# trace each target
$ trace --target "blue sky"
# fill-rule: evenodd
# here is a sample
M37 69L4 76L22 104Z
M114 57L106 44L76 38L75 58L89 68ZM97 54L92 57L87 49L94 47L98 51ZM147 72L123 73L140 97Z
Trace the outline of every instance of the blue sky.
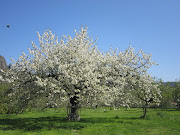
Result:
M0 55L4 56L8 64L10 63L10 56L16 60L23 50L27 54L27 48L31 46L30 42L33 41L38 45L38 38L36 32L37 30L42 34L44 30L51 29L53 33L60 37L67 34L74 35L74 29L80 29L81 25L88 26L89 35L95 39L98 38L97 44L99 49L103 51L108 51L110 47L115 48L119 48L119 50L124 50L128 48L129 44L137 50L141 49L148 53L152 53L152 59L160 65L156 66L153 66L149 71L152 75L163 79L163 81L173 81L180 78L180 24L180 0L0 0ZM10 25L10 28L7 28L6 25Z

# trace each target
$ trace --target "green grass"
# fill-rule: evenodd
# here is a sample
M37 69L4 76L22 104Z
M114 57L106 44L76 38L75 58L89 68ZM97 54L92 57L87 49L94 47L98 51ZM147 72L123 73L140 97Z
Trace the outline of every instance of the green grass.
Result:
M81 109L81 121L66 121L66 109L60 109L57 110L53 109L49 109L42 112L32 111L17 115L13 114L9 116L5 115L0 115L0 135L64 135L123 135L180 135L180 111L173 109L168 109L164 110L158 109L148 109L147 118L143 119L139 117L142 115L142 109L132 108L126 112L124 108L120 110L115 111L108 108L107 107L105 112L102 108L96 110L92 109Z

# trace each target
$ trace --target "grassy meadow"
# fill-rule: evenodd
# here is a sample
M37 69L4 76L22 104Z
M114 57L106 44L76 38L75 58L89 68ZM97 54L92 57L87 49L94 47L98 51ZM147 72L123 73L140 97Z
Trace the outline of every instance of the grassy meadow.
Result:
M121 110L113 110L109 108L87 109L83 108L85 109L81 109L81 121L66 121L66 109L48 109L40 112L35 110L21 114L15 115L17 114L5 115L0 115L0 135L180 135L180 111L173 109L167 109L163 110L159 109L148 109L147 118L143 119L139 117L143 114L143 110L139 108L132 108L126 111L125 108L121 108Z

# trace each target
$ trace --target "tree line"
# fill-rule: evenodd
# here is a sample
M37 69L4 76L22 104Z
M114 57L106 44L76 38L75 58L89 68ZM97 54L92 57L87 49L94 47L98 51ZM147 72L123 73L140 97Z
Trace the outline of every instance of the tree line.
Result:
M163 108L176 108L180 109L180 80L176 80L175 82L164 82L160 81L161 83L161 85L159 85L160 90L161 88L161 93L162 97L160 107Z

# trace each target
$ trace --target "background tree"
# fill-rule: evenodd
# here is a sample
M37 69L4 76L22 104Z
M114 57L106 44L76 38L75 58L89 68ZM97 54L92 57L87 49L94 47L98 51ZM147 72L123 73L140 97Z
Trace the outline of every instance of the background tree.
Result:
M173 85L172 86L170 82L164 83L165 82L161 82L161 85L159 87L161 90L162 99L161 102L161 107L164 108L171 108L172 107L173 97L174 86Z
M175 83L175 87L173 93L174 102L178 103L177 104L177 108L180 109L180 80L177 80Z
M111 68L110 73L108 73L108 75L111 80L109 82L107 78L107 80L111 85L116 86L117 90L116 88L114 95L113 93L110 95L113 95L115 100L112 100L113 103L118 103L122 106L124 106L129 107L130 105L137 104L142 104L142 102L145 106L144 114L143 117L146 117L147 107L150 103L160 103L159 99L161 98L160 90L157 86L159 85L155 81L155 79L150 76L147 72L148 69L153 65L157 65L156 63L152 61L151 54L146 54L141 50L140 49L137 53L131 46L123 52L119 52L118 56L116 51L111 51L110 49L111 54L108 53L107 57L111 57L106 60L110 60L109 63L111 63L107 66ZM121 83L116 83L120 80ZM120 84L124 82L124 85ZM110 78L113 77L113 79Z
M12 89L12 84L4 82L1 82L0 80L0 114L7 114L14 113L14 109L12 103L12 101L8 95Z
M161 91L162 98L161 100L161 104L160 104L162 108L175 108L175 107L179 108L179 102L180 96L179 92L180 94L179 80L178 80L174 82L165 82L167 83L161 82L161 86L160 84L159 87Z
M148 104L149 106L151 103L155 103L159 105L161 96L160 89L158 87L158 83L156 82L155 81L149 74L144 74L140 76L139 76L135 83L133 85L132 89L132 93L137 97L136 100L140 101L138 102L144 104L143 108L144 112L143 116L141 117L145 118L146 116Z

